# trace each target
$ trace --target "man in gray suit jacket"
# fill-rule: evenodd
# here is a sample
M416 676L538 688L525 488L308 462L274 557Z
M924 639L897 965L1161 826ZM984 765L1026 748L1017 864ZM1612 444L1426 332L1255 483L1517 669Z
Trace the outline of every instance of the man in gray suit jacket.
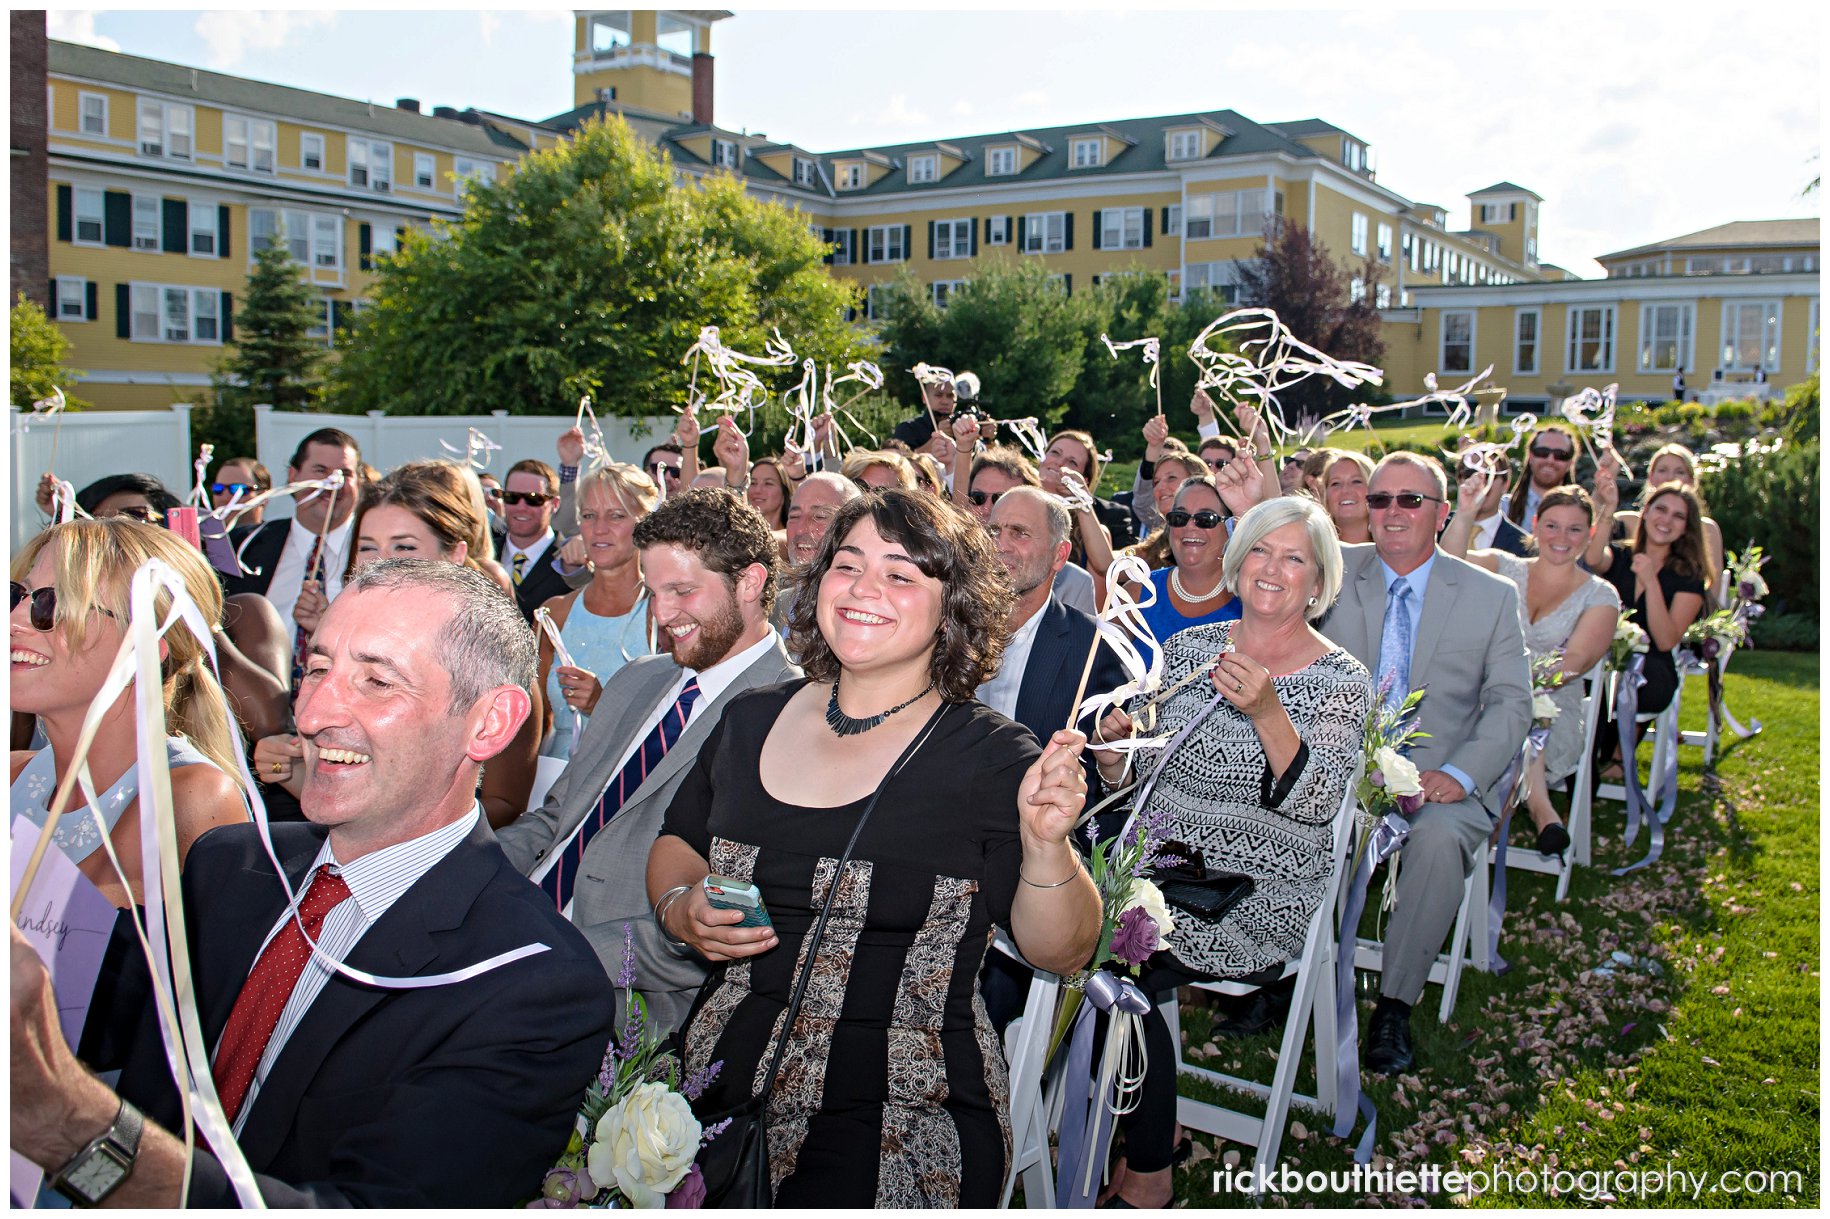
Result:
M1518 616L1515 585L1437 549L1435 540L1449 512L1447 475L1433 458L1401 452L1389 455L1373 471L1368 498L1373 544L1343 546L1344 580L1340 597L1321 625L1323 632L1393 687L1390 698L1401 700L1407 690L1428 687L1419 709L1421 730L1430 734L1411 750L1427 803L1410 818L1413 830L1402 852L1396 906L1385 944L1381 996L1368 1031L1365 1065L1384 1074L1408 1069L1414 1062L1408 1020L1459 906L1464 882L1475 866L1485 866L1485 847L1504 795L1495 788L1521 746L1531 718L1530 669Z
M704 961L672 952L652 921L644 882L648 855L671 801L728 701L739 692L800 677L767 619L776 593L776 543L762 516L737 496L723 489L695 489L673 495L638 525L635 534L656 622L672 638L674 655L641 656L610 677L569 762L540 806L498 832L498 840L512 863L542 887L590 941L613 978L623 970L626 925L635 948L635 987L648 999L650 1017L661 1031L680 1027L707 972Z

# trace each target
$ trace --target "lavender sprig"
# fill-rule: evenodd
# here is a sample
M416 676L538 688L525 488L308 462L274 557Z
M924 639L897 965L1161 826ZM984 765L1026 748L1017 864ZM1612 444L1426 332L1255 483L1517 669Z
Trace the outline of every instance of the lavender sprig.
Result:
M680 1087L680 1092L690 1101L696 1101L717 1077L722 1067L722 1060L718 1060L699 1070L689 1074Z

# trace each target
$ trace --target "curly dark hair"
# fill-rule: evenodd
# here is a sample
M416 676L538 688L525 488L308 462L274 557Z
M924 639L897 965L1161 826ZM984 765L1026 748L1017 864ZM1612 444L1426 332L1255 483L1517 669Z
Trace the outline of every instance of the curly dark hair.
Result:
M766 616L772 608L778 587L779 551L768 523L755 508L726 487L691 488L670 496L637 524L632 540L640 551L668 543L694 552L706 568L723 576L728 589L734 587L737 575L755 563L762 565L766 575L759 607Z
M940 627L930 663L931 674L944 701L958 703L970 701L981 684L996 672L1009 636L1008 616L1014 598L1007 573L984 529L965 510L927 493L894 488L860 495L838 508L818 554L802 575L789 620L789 649L814 682L836 681L841 666L818 628L818 588L853 527L868 515L882 539L901 545L920 570L943 585Z

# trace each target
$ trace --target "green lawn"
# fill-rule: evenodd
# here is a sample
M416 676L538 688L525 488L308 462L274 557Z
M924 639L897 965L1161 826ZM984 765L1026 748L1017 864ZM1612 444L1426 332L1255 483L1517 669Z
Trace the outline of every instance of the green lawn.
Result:
M1762 734L1729 747L1712 774L1703 768L1700 747L1682 749L1680 796L1661 863L1619 879L1607 871L1644 855L1646 838L1624 848L1621 805L1597 801L1594 868L1578 869L1567 904L1555 903L1552 878L1514 871L1502 953L1514 966L1503 977L1468 971L1451 1024L1436 1022L1437 988L1428 986L1413 1018L1420 1067L1394 1081L1365 1076L1379 1116L1376 1164L1506 1171L1517 1184L1473 1200L1474 1205L1817 1206L1819 1191L1819 715L1817 655L1741 652L1734 657L1726 688L1731 709L1766 724ZM1184 1007L1183 1030L1191 1060L1268 1080L1276 1041L1271 1036L1209 1048L1207 1016ZM1295 1110L1281 1161L1304 1171L1348 1169L1351 1152L1317 1115ZM1212 1171L1241 1152L1201 1137L1195 1158L1178 1176L1178 1199L1192 1206L1243 1205L1243 1197L1213 1188ZM1671 1172L1687 1174L1596 1198L1597 1173ZM1729 1174L1797 1174L1768 1188L1710 1192ZM1365 1204L1358 1194L1266 1195L1269 1205ZM1700 677L1686 687L1685 727L1702 728L1707 691ZM1553 1192L1543 1174L1588 1174ZM1446 1194L1419 1199L1430 1206L1463 1202ZM1393 1193L1377 1204L1416 1203ZM1298 1088L1313 1091L1312 1066Z

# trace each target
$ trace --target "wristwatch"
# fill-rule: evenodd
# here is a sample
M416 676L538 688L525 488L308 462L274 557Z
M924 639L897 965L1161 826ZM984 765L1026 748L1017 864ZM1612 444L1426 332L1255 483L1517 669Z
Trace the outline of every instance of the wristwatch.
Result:
M86 1145L49 1179L52 1188L78 1206L89 1207L99 1204L130 1175L135 1164L143 1127L143 1117L136 1108L123 1099L114 1121L109 1128Z

